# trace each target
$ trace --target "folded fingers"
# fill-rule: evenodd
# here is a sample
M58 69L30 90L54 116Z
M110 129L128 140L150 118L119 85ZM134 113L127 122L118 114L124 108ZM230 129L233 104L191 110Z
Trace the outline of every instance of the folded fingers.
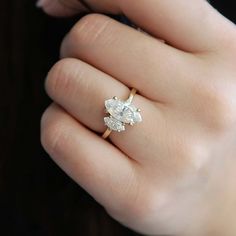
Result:
M129 87L136 87L142 95L152 100L156 100L160 102L168 102L173 99L176 92L181 93L185 89L186 83L189 83L193 69L196 68L195 64L196 60L193 56L171 47L143 33L122 24L106 16L96 14L92 14L85 17L78 22L64 40L61 50L62 57L72 57L80 59L102 71L110 75Z
M107 141L104 140L99 137L73 118L59 106L53 103L46 111L43 116L41 124L41 141L45 149L52 158L64 171L87 191L101 204L108 210L111 212L121 212L124 207L132 206L133 199L136 195L139 175L137 165L133 161Z
M110 76L83 62L76 59L64 59L55 65L49 73L46 82L47 91L50 97L70 114L83 124L93 131L97 132L101 134L106 130L104 123L105 110L104 101L115 96L125 101L128 97L130 92L129 88ZM145 98L137 94L134 98L133 103L137 107L142 109L141 113L145 122L137 123L132 127L126 124L126 131L120 133L116 132L112 132L110 136L111 142L125 153L132 158L139 159L139 160L146 157L146 150L143 150L143 145L137 145L148 143L153 139L154 129L162 130L161 125L163 123L161 115L162 113L161 109L158 109L156 103L152 102Z

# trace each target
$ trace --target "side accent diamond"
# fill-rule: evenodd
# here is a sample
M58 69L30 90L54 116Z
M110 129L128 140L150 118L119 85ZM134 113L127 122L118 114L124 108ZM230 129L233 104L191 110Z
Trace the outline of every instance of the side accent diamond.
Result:
M125 127L123 123L117 120L113 117L105 117L104 120L105 123L108 128L112 130L120 132L125 130Z

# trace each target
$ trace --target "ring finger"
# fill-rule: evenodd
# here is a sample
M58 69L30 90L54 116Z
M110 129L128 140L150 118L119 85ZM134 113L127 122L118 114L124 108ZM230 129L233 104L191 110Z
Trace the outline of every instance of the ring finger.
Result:
M130 92L129 88L124 85L110 76L87 64L86 63L76 59L63 59L55 65L49 73L46 82L46 88L49 95L52 99L66 110L73 116L93 131L101 133L105 131L106 128L103 121L104 113L104 101L115 96L123 100L127 99ZM153 130L157 129L160 135L163 126L161 104L157 104L137 94L134 98L133 102L135 106L141 108L142 112L142 116L145 121L137 124L133 127L127 127L126 131L120 133L112 132L110 136L111 141L120 149L129 156L138 158L139 160L148 156L147 150L143 150L143 145L147 146L154 142L158 143L158 137L152 137ZM153 124L158 124L157 127Z

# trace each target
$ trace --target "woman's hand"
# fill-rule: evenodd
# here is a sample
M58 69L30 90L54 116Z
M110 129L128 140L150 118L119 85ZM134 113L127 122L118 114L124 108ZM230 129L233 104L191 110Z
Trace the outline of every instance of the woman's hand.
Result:
M139 26L152 35L147 35L102 15L94 14L86 16L79 21L64 40L61 50L62 59L49 72L46 82L46 90L55 103L47 109L42 119L42 143L46 150L60 167L99 202L103 205L110 215L123 224L135 230L146 234L197 235L235 235L236 199L236 69L235 65L236 49L236 33L235 26L218 13L204 0L176 0L174 5L172 0L159 1L155 0L144 1L118 0L113 7L125 14ZM143 122L120 133L112 132L110 136L111 143L102 139L98 133L103 133L105 129L103 121L104 113L104 101L114 96L126 99L132 87L138 89L139 94L135 96L133 103L142 110ZM161 43L157 38L163 38L168 44Z

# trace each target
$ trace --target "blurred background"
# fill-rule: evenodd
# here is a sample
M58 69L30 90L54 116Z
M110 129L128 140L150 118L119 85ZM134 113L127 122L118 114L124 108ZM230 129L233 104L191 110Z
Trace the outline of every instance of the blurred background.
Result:
M68 19L56 19L45 15L37 8L33 0L1 0L0 7L0 136L0 236L81 236L108 236L138 235L113 221L97 203L85 192L64 174L51 160L43 150L40 144L40 118L44 110L50 103L44 91L44 80L48 70L58 59L58 53L61 40L71 27L81 16ZM233 0L214 0L210 1L220 12L236 23L236 5Z

